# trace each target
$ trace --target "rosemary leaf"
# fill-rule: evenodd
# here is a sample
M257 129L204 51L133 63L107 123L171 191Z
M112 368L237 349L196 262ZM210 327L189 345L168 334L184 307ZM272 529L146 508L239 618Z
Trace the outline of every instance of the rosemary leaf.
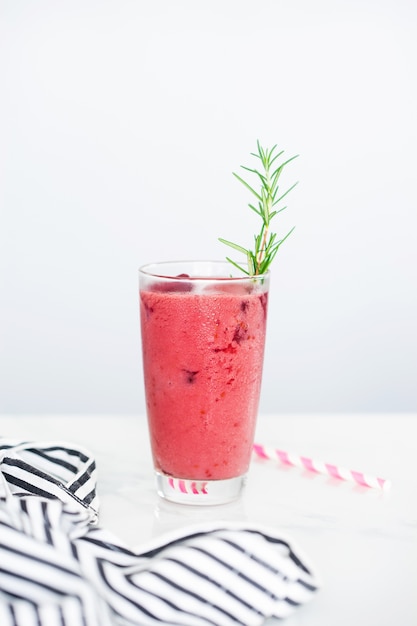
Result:
M238 269L251 276L265 273L269 268L281 245L290 235L293 231L294 227L281 239L277 241L277 234L269 231L270 222L278 214L287 208L286 206L272 210L289 192L293 190L297 183L295 183L284 192L278 195L280 178L284 168L299 155L293 156L287 159L272 171L272 166L284 153L283 149L276 153L277 145L274 145L271 149L263 148L258 139L257 144L257 152L250 155L260 160L263 168L263 172L251 167L241 166L245 171L256 176L260 187L259 193L249 183L235 172L232 174L258 199L258 208L251 204L247 206L261 218L262 223L259 233L254 235L254 251L249 250L238 244L219 238L219 241L245 255L246 259L247 269L243 268L243 263L239 263L226 256L226 259Z

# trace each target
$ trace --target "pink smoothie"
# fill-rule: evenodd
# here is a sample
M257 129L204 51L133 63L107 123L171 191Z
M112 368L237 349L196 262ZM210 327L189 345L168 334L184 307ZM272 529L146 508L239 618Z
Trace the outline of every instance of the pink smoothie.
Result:
M191 291L153 291L152 287L140 292L143 360L148 419L155 468L163 473L176 477L196 480L225 479L243 475L248 468L253 440L260 392L266 325L267 293L225 290L220 292L195 293Z

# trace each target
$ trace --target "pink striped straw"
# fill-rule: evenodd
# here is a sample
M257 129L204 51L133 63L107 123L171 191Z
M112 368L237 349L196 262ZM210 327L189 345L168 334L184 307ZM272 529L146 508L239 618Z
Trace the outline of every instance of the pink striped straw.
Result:
M195 494L207 494L207 482L203 481L194 481L186 479L175 479L170 477L168 482L170 486L173 490L180 491L185 494L190 493Z
M325 463L309 457L301 456L281 450L272 448L255 443L253 449L257 456L263 459L274 460L279 460L284 464L305 469L311 472L328 475L334 478L347 481L352 481L361 486L383 490L387 490L391 484L389 480L373 476L356 471L347 469L333 464Z

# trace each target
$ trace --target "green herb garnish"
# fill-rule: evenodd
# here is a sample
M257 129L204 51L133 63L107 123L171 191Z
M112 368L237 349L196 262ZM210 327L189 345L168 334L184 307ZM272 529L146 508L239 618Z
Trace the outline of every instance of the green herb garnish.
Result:
M293 231L295 226L281 239L277 240L277 234L270 231L270 223L273 217L287 208L286 206L274 209L297 184L297 182L280 195L279 188L279 180L284 167L299 155L293 156L277 166L276 162L282 155L284 151L276 152L276 145L271 149L264 149L257 140L258 153L250 153L261 161L263 168L263 172L244 166L240 166L245 170L254 174L258 177L261 183L260 192L256 190L235 172L233 174L256 198L258 202L257 206L251 204L247 205L262 218L262 226L259 234L254 236L254 250L249 250L235 243L219 238L219 241L244 254L247 260L247 268L228 257L225 258L236 267L248 275L255 275L264 274L269 268L281 245Z

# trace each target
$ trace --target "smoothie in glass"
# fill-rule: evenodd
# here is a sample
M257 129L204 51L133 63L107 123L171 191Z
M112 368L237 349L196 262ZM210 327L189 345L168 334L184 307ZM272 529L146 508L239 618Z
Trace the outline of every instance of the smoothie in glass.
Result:
M233 270L228 263L189 263L155 264L141 269L140 302L143 363L148 422L156 476L174 479L165 482L173 493L160 493L165 497L178 500L176 490L182 492L179 501L196 499L208 504L210 492L218 499L231 499L230 488L237 496L249 465L254 436L261 384L267 313L268 275L261 277L230 276ZM187 495L184 481L190 481ZM195 493L199 483L202 493Z

